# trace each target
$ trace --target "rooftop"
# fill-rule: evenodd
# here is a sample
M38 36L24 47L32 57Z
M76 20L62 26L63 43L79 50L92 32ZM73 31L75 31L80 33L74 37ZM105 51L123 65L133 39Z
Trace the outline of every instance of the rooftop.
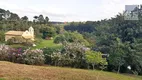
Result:
M20 35L19 36L23 34L24 31L9 31L4 34L6 35L18 35L16 36Z

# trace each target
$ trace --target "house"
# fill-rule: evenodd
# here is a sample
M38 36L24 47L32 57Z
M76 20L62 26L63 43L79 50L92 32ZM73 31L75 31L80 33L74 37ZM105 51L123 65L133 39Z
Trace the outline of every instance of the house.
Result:
M24 31L9 31L5 33L5 41L6 41L12 38L13 37L23 37L25 39L29 39L33 41L34 41L34 31L33 27L30 27L28 30Z

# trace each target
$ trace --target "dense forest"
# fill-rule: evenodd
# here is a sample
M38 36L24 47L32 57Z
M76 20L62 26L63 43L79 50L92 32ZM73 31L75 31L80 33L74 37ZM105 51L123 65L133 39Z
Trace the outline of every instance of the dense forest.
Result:
M87 21L86 23L78 22L73 22L68 25L67 25L63 28L68 31L77 31L83 35L87 41L89 41L91 44L92 49L96 51L100 51L104 54L106 54L110 57L107 58L108 62L108 70L120 69L120 72L127 72L127 66L131 66L133 71L136 71L142 74L142 24L141 15L139 15L139 20L124 20L124 18L123 14L119 14L114 18L112 18L108 20L94 21ZM139 14L141 13L139 10Z
M78 42L82 43L93 50L92 53L97 54L99 55L100 53L104 54L107 60L108 64L107 68L106 70L110 71L127 72L132 73L126 67L131 66L133 72L138 72L136 73L142 74L142 19L140 14L139 16L139 20L124 20L124 18L123 14L118 14L116 17L99 21L76 22L71 22L65 25L59 26L61 25L54 25L50 22L48 17L43 18L43 15L35 16L33 16L34 20L33 21L29 21L27 16L24 16L20 18L18 15L7 10L7 11L3 9L0 9L0 42L4 42L4 33L9 30L20 30L22 31L28 29L30 25L31 26L35 29L35 33L36 37L40 37L45 38L46 36L53 37L57 35L54 42L59 43L65 40L64 47L65 48L61 51L69 54L67 55L63 55L67 58L71 57L69 55L76 52L81 53L83 53L81 48L77 47L78 45L79 44L75 42ZM76 57L76 62L75 62L71 64L66 64L64 65L69 65L72 67L82 68L82 63L84 69L84 60L82 61L84 55L80 54L79 55L80 57ZM76 43L74 44L69 44L65 41L70 42L74 42ZM68 47L65 45L69 45L73 47ZM60 53L56 53L58 54L53 54L55 55L62 54ZM98 51L98 53L94 52L93 51ZM90 54L90 51L86 53ZM72 55L77 55L78 56L78 54L74 54ZM54 60L57 59L55 56ZM92 64L93 68L95 67ZM65 62L61 62L59 63L63 63ZM141 13L141 11L138 12ZM53 52L52 49L51 52ZM50 61L46 62L49 63L49 62ZM63 30L65 29L66 31ZM79 64L77 65L74 64Z

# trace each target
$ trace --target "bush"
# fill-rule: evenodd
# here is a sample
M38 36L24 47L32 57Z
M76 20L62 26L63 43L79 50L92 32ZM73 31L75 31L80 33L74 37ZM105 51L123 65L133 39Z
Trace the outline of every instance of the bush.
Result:
M27 41L22 37L18 36L17 37L13 37L8 40L7 43L9 45L16 43L23 43Z
M55 52L52 54L51 55L52 64L54 64L56 66L65 66L77 68L86 68L85 55L84 57L85 53L85 49L84 51L83 48L84 46L82 44L78 43L64 43L63 46L64 46L62 50L61 48L61 51Z
M58 51L58 48L43 48L42 51L43 49L43 53L45 57L45 63L48 64L52 64L51 56L53 53Z
M40 65L44 64L45 59L43 53L43 51L38 49L34 50L26 50L23 54L24 63L26 64L33 65Z
M10 38L12 39L8 39L6 44L11 45L14 43L14 37Z
M22 55L23 51L22 53L22 48L17 49L11 48L9 46L2 44L4 45L0 45L0 60L8 61L13 62L22 63L20 62L24 60L22 60Z
M8 51L10 51L8 56L10 57L8 57L10 62L23 63L23 55L22 57L23 52L22 48L17 48L19 49L13 48Z
M90 45L88 41L85 39L84 39L83 35L79 34L81 33L75 32L66 32L64 33L59 35L54 39L54 43L62 43L66 41L70 43L77 42L83 45L88 46Z
M22 43L26 41L23 37L17 36L18 37L14 37L14 43Z
M9 55L10 47L6 45L2 44L1 46L0 44L0 60L6 60L6 62L9 58L8 59Z
M19 37L14 37L10 38L7 42L8 45L11 45L15 43L18 44L22 44L26 46L32 46L34 42L31 40L27 40L22 37L21 37L17 36Z
M63 42L61 41L65 41L64 40L62 37L58 36L54 39L54 43L58 44Z
M31 40L26 40L26 42L22 43L26 46L32 46L34 42Z
M3 31L0 31L0 42L4 42L5 40L5 36Z
M30 49L24 50L21 48L17 49L13 48L8 47L10 46L4 45L0 45L0 60L14 62L18 63L22 63L32 65L40 65L44 64L45 58L43 54L43 51L38 49L34 50L28 50Z
M54 37L56 34L56 29L52 27L48 26L43 27L40 31L42 34L43 32L43 39L46 39L48 37Z

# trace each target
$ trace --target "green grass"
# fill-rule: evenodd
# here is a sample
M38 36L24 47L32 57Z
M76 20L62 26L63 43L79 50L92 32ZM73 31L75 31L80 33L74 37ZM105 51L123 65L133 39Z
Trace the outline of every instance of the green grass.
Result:
M35 44L37 45L34 47L30 47L33 49L39 49L47 47L48 48L58 48L63 47L59 44L55 44L53 41L55 40L49 40L39 39L40 38L36 39ZM13 45L8 45L14 48L19 48L20 47L25 48L23 47L27 48L28 48L28 47L21 44L11 44Z
M122 75L124 74L118 74L110 72L101 71L97 70L85 70L81 69L67 68L61 67L45 66L38 66L28 65L12 63L10 62L0 61L0 76L2 76L1 80L142 80L142 76L137 76L128 74Z
M35 47L32 48L36 49L45 48L45 47L50 48L58 48L62 46L58 44L55 44L53 41L55 40L46 40L40 39L39 42L37 42Z
M0 78L0 80L6 80L4 78Z
M10 46L11 47L16 48L23 47L21 48L25 47L27 47L21 44L13 44L8 46Z

